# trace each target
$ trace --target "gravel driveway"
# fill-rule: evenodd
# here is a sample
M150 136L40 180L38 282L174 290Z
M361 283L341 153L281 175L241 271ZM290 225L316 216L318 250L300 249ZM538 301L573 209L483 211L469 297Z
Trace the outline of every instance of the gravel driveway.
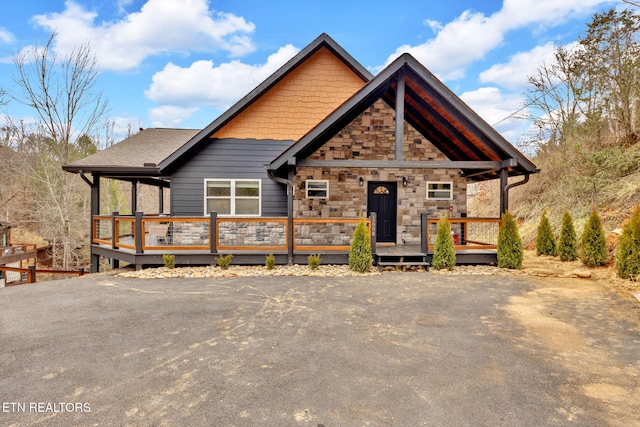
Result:
M357 278L278 277L144 280L101 275L0 289L0 425L42 425L293 426L411 426L420 425L443 426L625 426L640 425L640 305L587 280L497 276L451 276L426 273L389 273Z

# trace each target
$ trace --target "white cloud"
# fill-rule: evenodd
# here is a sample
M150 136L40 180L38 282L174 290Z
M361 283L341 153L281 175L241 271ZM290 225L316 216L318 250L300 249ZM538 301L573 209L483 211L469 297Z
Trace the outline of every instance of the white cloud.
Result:
M249 65L236 61L221 64L216 67L212 61L204 60L194 62L189 68L183 68L171 63L167 64L164 69L153 76L151 85L145 93L148 98L160 104L168 104L189 107L207 105L223 111L267 78L297 53L298 49L291 45L287 45L268 57L266 63L261 65Z
M195 108L188 108L171 105L166 105L158 107L149 110L149 115L153 127L179 127L182 122L193 114L199 109Z
M14 42L15 38L13 34L9 31L2 27L0 27L0 43L6 44L10 44Z
M522 127L530 125L517 117L517 115L510 117L515 111L519 111L522 107L522 100L520 96L515 94L505 94L495 87L484 87L476 90L463 93L460 97L467 104L490 125L494 127L508 140L514 142L522 133Z
M467 10L454 20L444 25L429 21L425 22L431 29L436 31L436 36L417 46L405 45L398 48L387 60L386 66L404 52L409 52L443 80L451 80L463 78L469 65L482 58L489 52L502 44L508 32L522 27L538 27L542 28L560 24L578 16L591 14L596 6L616 3L610 0L504 0L502 9L488 17L483 13Z
M465 92L459 96L467 104L486 121L492 125L500 121L521 107L521 97L514 95L505 95L497 87L485 87L472 91Z
M553 58L553 55L557 47L553 42L549 42L544 45L538 46L527 52L520 52L510 57L507 63L496 64L479 74L479 82L498 84L503 87L514 90L524 87L528 84L528 77L534 74L537 67L544 62Z
M68 52L80 43L89 41L93 53L97 56L102 69L121 71L133 69L139 66L147 57L169 52L184 52L193 51L212 52L221 50L228 52L232 56L240 56L255 50L249 34L254 31L255 26L241 17L228 13L214 12L209 9L207 0L148 0L138 12L133 12L116 21L96 23L97 13L86 10L73 0L66 0L64 12L33 16L33 20L36 25L58 33L55 49L62 52Z

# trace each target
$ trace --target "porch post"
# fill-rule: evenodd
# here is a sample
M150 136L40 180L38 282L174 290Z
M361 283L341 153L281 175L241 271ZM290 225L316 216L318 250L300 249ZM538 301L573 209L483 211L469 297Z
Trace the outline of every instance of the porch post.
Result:
M287 210L288 214L287 225L287 240L288 264L293 266L294 260L294 219L293 221L294 208L293 204L294 200L294 189L293 182L295 175L295 167L291 167L288 171L288 181L292 184L287 186Z
M426 254L428 253L428 222L427 224L428 214L426 213L421 213L420 219L421 229L421 239L420 243L421 247L421 253Z
M164 213L164 195L163 188L164 187L160 186L158 188L158 213L160 214Z
M210 223L209 227L210 231L210 252L213 254L217 253L217 225L216 227L217 219L217 212L211 210L210 215Z
M90 272L95 273L99 272L100 255L94 254L93 249L93 242L95 237L93 223L93 217L99 215L100 211L100 176L96 174L92 174L93 180L91 187L91 193L90 210L91 214L90 225Z
M137 210L137 186L138 182L139 181L136 180L132 181L131 202L131 212L136 212Z
M404 112L405 82L405 77L403 72L399 72L398 76L396 97L395 116L395 161L403 161L404 123L405 116Z
M112 219L111 223L112 229L112 235L111 233L112 239L112 249L116 249L117 232L118 232L116 224L116 217L120 215L118 211L114 211L113 213L112 211Z
M112 214L112 222L111 220L112 232L111 234L112 238L112 249L116 250L116 240L117 236L116 217L120 215L118 211L114 211ZM119 259L113 258L111 259L112 263L112 268L114 269L118 269L119 267Z
M135 250L136 254L142 254L143 252L142 244L144 237L142 233L142 222L143 212L137 211L135 213Z
M500 171L500 216L508 211L508 194L506 190L508 183L508 169L502 168Z

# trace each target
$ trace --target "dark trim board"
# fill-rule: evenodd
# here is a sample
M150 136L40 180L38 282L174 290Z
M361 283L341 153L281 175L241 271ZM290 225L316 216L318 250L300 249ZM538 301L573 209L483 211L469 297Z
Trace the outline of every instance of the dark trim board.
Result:
M213 254L206 251L194 251L186 253L182 251L174 254L176 266L186 265L197 266L204 266L217 265L216 260L219 255L233 254L232 265L265 265L266 257L269 253L273 253L276 259L276 265L288 265L288 257L286 252L263 252L229 251ZM161 252L137 254L132 251L112 248L100 245L92 245L92 254L114 259L134 265L139 269L147 267L156 267L164 265L163 255L171 252ZM456 260L458 265L497 265L497 252L489 250L481 251L461 250L456 252ZM322 264L333 264L348 265L349 251L327 253L303 251L294 254L293 263L301 265L308 265L308 255L320 253ZM433 252L427 252L425 260L431 264ZM411 256L424 255L411 252ZM378 256L374 254L374 260L378 260Z

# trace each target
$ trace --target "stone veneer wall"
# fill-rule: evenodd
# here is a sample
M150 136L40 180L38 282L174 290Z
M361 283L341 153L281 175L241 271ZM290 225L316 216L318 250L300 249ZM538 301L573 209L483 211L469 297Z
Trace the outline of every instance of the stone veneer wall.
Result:
M367 211L367 181L397 181L397 243L419 244L420 240L420 214L425 213L436 218L445 213L458 218L467 212L466 181L460 177L457 169L409 169L387 168L381 169L359 168L316 168L302 167L297 169L294 179L294 213L295 217L336 218L356 218ZM316 160L334 160L343 159L366 160L393 160L395 141L394 119L395 111L379 100L309 158ZM405 123L404 160L447 160L445 156L412 127ZM426 199L426 181L454 182L453 200L431 201ZM307 179L329 180L329 199L306 198L305 189ZM407 178L407 187L402 187L402 177ZM359 177L364 179L364 186L359 186Z

